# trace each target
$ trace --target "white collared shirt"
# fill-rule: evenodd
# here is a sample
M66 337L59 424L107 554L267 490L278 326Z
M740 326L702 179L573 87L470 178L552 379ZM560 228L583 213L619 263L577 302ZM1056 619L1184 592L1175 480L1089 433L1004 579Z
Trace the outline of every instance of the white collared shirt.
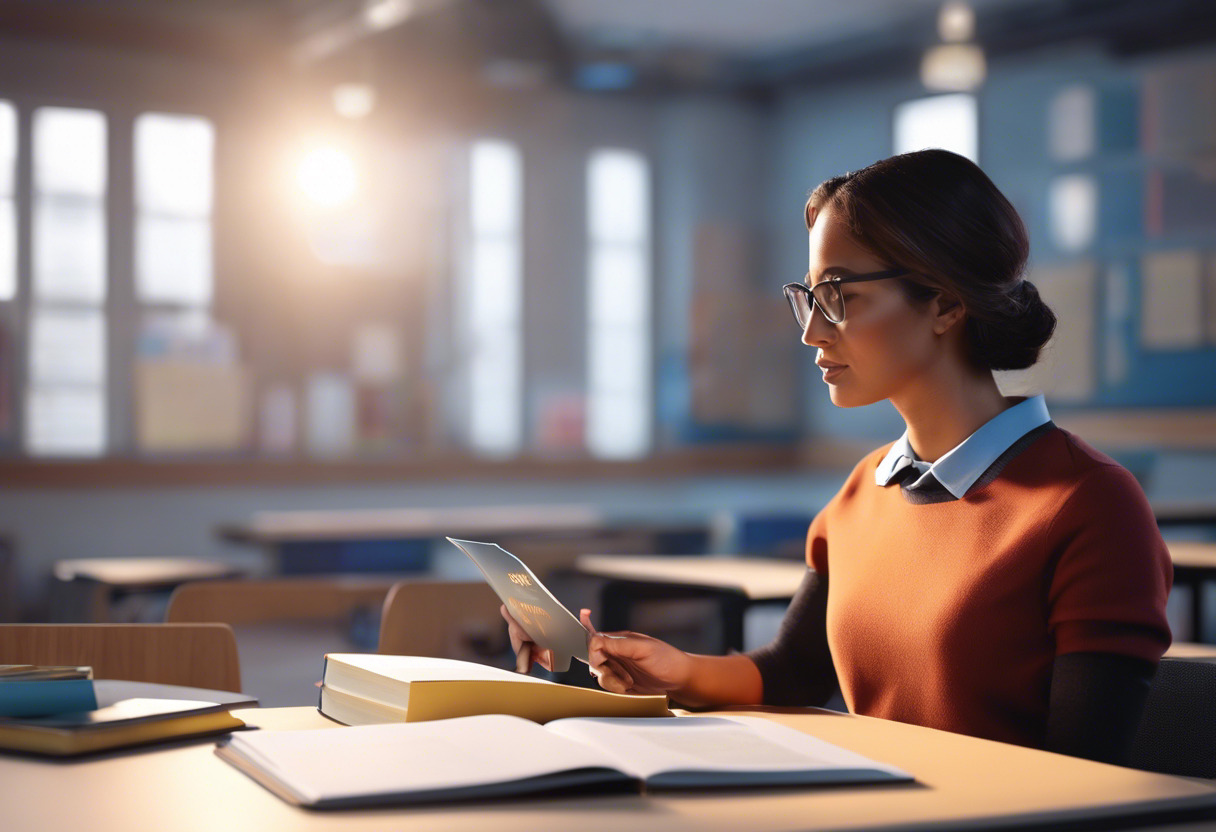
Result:
M931 464L918 458L911 447L907 431L894 444L876 469L875 480L877 485L886 486L908 467L913 467L920 475L905 488L915 490L933 479L944 487L957 499L961 499L981 475L1014 443L1029 432L1048 422L1050 417L1042 394L1025 399L995 416L953 449Z

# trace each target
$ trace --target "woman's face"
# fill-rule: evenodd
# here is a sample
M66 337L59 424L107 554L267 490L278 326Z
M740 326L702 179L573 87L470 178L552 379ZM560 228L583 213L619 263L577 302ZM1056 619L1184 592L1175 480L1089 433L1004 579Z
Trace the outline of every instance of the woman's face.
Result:
M941 344L935 329L940 320L935 313L938 306L936 298L922 308L911 304L895 279L842 284L847 317L839 324L832 324L816 306L801 341L818 349L817 360L835 406L850 407L866 405L894 397L917 382L940 355ZM830 204L816 213L810 229L808 285L813 285L834 274L865 274L893 268L867 251L853 238Z

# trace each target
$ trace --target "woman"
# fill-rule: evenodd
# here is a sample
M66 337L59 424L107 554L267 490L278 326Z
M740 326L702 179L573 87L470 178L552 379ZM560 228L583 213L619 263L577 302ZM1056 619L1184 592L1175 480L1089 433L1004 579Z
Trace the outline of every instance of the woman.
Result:
M693 656L643 634L596 634L586 611L592 671L606 690L665 694L689 706L744 704L810 705L824 702L838 684L850 711L1113 762L1122 761L1133 736L1158 661L1171 642L1164 608L1172 578L1171 562L1143 493L1129 472L1050 421L1042 397L1006 398L999 391L992 371L1030 367L1055 328L1055 317L1022 274L1030 246L1017 212L977 165L945 150L930 150L896 156L820 184L805 206L811 257L805 283L784 287L807 345L814 348L834 405L851 408L889 399L907 424L903 437L864 458L809 528L806 553L809 570L772 644L744 655ZM507 618L516 651L528 646L526 633Z

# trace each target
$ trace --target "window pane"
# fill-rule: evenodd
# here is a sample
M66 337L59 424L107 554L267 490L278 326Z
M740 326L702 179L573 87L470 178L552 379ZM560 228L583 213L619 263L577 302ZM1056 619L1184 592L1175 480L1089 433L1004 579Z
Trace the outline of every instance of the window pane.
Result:
M634 325L639 326L646 322L649 312L647 252L636 246L613 246L601 245L593 248L590 255L589 309L592 326Z
M13 195L17 144L17 129L15 109L11 103L6 101L0 101L0 197Z
M466 302L468 310L468 323L475 329L502 323L518 323L520 319L520 258L517 243L513 240L479 240L474 244L472 262L472 277Z
M518 149L504 142L480 141L471 147L470 170L471 227L474 235L493 233L509 234L519 231L522 208L522 163Z
M26 447L29 452L40 455L101 455L105 445L105 419L104 396L101 389L47 388L35 388L30 391L27 404Z
M40 310L33 313L31 320L30 345L30 380L33 385L100 385L104 383L105 365L105 338L103 314L99 311L73 310Z
M649 232L649 187L647 167L644 159L638 153L605 150L593 153L588 164L588 230L593 240L642 242L647 239Z
M35 296L40 299L46 299L100 302L105 296L105 262L106 252L104 206L100 201L67 197L44 197L39 199L34 212L33 280Z
M106 125L104 116L100 112L79 109L41 108L35 112L33 127L34 157L34 187L38 193L54 193L101 197L106 190Z
M929 97L906 102L897 106L894 115L894 153L903 153L929 148L939 148L953 151L973 161L978 160L978 111L976 98L968 94L953 94Z
M1070 174L1058 177L1051 182L1049 193L1049 216L1053 240L1058 248L1067 252L1081 252L1092 243L1097 229L1097 213L1098 199L1097 184L1092 176L1084 174Z
M198 117L146 113L137 118L135 124L135 154L137 206L142 211L201 218L211 215L212 204L214 128L208 120Z
M16 293L16 220L15 205L13 199L0 199L0 301L12 300Z
M650 188L648 167L644 156L628 151L600 150L589 157L587 176L588 283L587 402L587 444L593 454L612 458L644 455L650 446L651 375L650 308L651 279L650 252Z
M202 305L210 302L212 295L212 248L211 225L209 219L184 219L144 215L137 220L136 239L136 258L137 290L140 301Z
M588 442L591 452L597 456L607 458L634 458L646 454L650 443L650 430L645 411L637 406L637 402L633 397L621 396L603 396L596 399L588 414Z
M600 328L589 345L590 380L589 385L593 401L602 396L631 396L641 402L645 397L649 376L647 361L648 345L644 330L632 328Z
M470 367L470 380L472 392L470 408L471 445L479 451L491 454L509 454L518 448L522 434L519 348L517 332L510 329L491 329L477 333Z
M464 343L470 346L467 369L469 389L469 441L474 450L502 456L516 451L522 441L522 350L521 345L522 295L522 159L517 147L502 141L479 141L470 147L470 220L471 242L469 273L460 299Z

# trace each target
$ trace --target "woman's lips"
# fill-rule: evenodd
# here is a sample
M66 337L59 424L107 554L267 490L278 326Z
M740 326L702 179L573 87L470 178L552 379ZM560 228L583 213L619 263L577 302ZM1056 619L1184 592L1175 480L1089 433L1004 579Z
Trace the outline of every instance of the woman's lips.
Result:
M829 364L818 364L821 367L823 380L827 382L841 375L844 371L848 369L847 365Z

